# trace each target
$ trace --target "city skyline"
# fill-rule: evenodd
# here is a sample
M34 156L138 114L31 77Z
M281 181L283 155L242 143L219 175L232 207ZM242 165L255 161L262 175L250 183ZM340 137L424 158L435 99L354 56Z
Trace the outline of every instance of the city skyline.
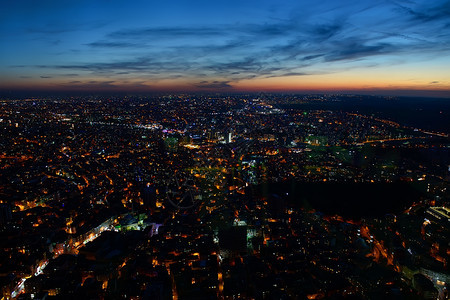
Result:
M281 5L272 1L221 1L212 3L205 1L182 1L160 2L134 1L132 5L119 2L55 1L4 3L1 10L0 91L72 91L95 92L205 91L236 92L240 91L354 93L419 96L450 97L449 49L450 5L449 1L387 1L375 3L368 1L346 1L337 3L330 1L285 2Z

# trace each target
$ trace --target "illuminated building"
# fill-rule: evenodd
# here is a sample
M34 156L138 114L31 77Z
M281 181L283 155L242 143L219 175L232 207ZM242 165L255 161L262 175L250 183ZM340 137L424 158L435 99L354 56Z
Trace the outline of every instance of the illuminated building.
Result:
M226 135L226 143L228 144L232 142L232 133L230 132L229 131Z
M448 225L450 221L450 209L443 207L429 207L426 212L426 216L432 221L434 221L444 226L448 226Z

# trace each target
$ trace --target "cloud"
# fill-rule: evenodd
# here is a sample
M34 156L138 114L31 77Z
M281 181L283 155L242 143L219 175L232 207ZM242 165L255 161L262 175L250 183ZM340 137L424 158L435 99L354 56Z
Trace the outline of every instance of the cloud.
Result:
M36 28L30 28L25 31L28 33L37 34L52 35L61 34L73 31L76 29L63 28L54 26L44 26L46 27Z
M313 75L312 73L300 72L289 72L285 73L281 72L281 73L276 74L268 76L267 76L268 78L273 77L281 77L296 76L300 76Z
M59 74L56 76L63 77L76 77L80 75L77 73L68 73L66 74Z
M341 45L337 49L329 52L325 57L325 61L332 62L330 61L349 60L353 60L366 57L394 52L396 50L395 47L389 44L382 43L373 45L367 45L365 42L349 39L338 43Z
M133 43L119 42L118 42L98 41L96 42L94 42L87 44L88 46L96 48L130 48L134 47L143 46L138 44Z
M424 6L414 5L414 2L409 5L396 2L394 2L397 7L402 11L406 13L412 21L429 22L434 22L439 21L443 19L447 21L446 24L447 28L450 23L449 17L450 15L450 1L432 1L430 6ZM417 7L410 7L415 6Z
M371 67L380 65L376 58L389 55L401 58L404 53L416 53L433 55L448 51L449 36L439 32L445 22L437 23L435 27L425 27L422 21L433 22L434 18L445 20L444 15L449 9L449 1L419 6L417 4L397 1L381 5L364 2L339 4L339 8L334 7L326 12L319 11L314 5L303 12L296 11L287 19L272 18L259 22L220 24L124 28L108 32L91 41L82 44L82 49L70 49L78 52L70 52L70 56L80 58L57 65L53 64L40 64L38 68L57 71L74 72L115 80L123 78L132 79L142 78L146 80L173 79L184 77L199 81L195 84L200 88L228 88L238 81L247 79L292 76L304 76L324 73L346 68L343 63L366 60L365 64L359 67ZM98 53L106 49L109 55L98 58ZM74 28L64 28L60 30L74 30ZM51 29L58 33L58 29Z
M114 85L115 81L99 81L95 80L87 81L81 81L75 80L77 81L71 81L66 83L60 84L60 86L77 89L103 89L108 88L108 89L117 87L118 86Z
M344 23L338 22L334 22L336 23L325 24L319 25L312 28L312 36L316 38L314 39L317 40L321 41L329 39L335 36L341 31L342 31L344 27Z
M101 21L93 21L89 22L44 22L41 24L34 24L35 26L24 29L26 33L36 34L44 36L65 34L67 33L81 31L87 31L91 32L97 29L104 27L108 23Z
M433 81L428 84L438 84L440 82L438 81Z
M40 78L47 79L48 78L52 78L52 76L40 76Z
M111 80L107 81L101 80L93 80L85 81L75 80L77 81L72 81L60 84L58 86L69 90L73 89L74 90L116 90L118 91L123 90L148 89L152 87L144 82L115 81Z
M302 58L301 60L306 61L311 60L315 60L313 59L319 58L324 56L324 54L316 54L314 55L308 55Z
M120 40L138 40L155 38L162 39L178 39L184 37L214 37L218 35L223 35L224 30L219 27L213 26L195 26L191 27L165 27L145 28L123 29L119 30L109 33L106 37L107 39Z
M195 87L203 89L228 89L232 88L232 85L229 84L230 81L211 81L213 82L206 81L202 81L194 85Z

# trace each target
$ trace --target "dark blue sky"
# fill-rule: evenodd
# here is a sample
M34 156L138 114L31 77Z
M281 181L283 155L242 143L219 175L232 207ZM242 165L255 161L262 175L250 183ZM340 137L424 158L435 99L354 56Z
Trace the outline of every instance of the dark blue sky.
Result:
M430 95L450 96L450 1L179 1L3 1L0 7L0 89L97 90L245 90L342 91L377 91L381 93L422 93L427 90Z

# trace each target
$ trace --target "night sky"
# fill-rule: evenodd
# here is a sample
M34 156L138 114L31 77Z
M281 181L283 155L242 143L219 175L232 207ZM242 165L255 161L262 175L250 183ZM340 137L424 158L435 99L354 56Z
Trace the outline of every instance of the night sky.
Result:
M199 1L195 0L139 1L63 1L18 1L1 1L0 8L0 90L97 91L286 91L313 92L348 92L402 95L421 95L450 97L450 1L373 1L335 1L279 1L255 0Z

